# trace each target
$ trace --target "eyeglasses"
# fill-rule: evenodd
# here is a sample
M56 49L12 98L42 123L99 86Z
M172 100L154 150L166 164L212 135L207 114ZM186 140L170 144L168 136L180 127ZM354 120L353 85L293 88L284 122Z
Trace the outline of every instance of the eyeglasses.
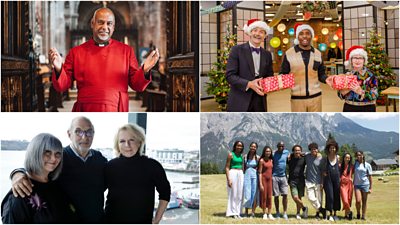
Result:
M362 57L352 57L352 60L364 60L364 58Z
M85 135L87 137L93 137L94 135L94 130L90 129L85 131L83 130L75 130L75 134L79 136L79 137L83 137Z
M278 147L284 147L284 145L278 145Z

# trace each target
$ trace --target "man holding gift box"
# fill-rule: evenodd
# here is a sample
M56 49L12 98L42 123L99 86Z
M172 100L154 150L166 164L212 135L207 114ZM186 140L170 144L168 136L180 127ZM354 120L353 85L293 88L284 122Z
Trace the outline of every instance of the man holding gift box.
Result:
M280 74L285 74L294 73L295 85L292 89L291 94L291 112L322 112L322 100L320 82L326 83L325 67L323 63L321 52L311 46L311 41L314 36L314 30L309 24L296 24L295 26L296 38L294 42L295 46L287 50L282 63Z
M345 65L350 66L351 70L348 74L353 75L355 80L358 85L354 86L351 88L345 88L339 91L338 92L338 96L345 101L343 112L376 112L376 100L378 96L378 82L376 78L365 66L368 62L368 57L367 53L362 46L353 46L347 50L346 54L346 58Z
M264 77L273 76L272 61L271 53L262 48L261 45L266 37L267 31L269 28L266 23L257 19L251 19L245 24L243 29L250 38L249 42L235 46L232 48L228 59L226 71L226 79L230 85L230 89L227 106L227 111L234 112L263 112L267 111L266 96L258 82Z

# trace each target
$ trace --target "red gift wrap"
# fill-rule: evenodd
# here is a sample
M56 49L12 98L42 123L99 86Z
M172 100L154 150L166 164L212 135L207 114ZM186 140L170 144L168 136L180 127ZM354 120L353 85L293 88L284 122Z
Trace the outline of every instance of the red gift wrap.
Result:
M269 77L263 78L263 79L259 81L259 85L263 88L263 92L266 93L280 90L294 87L295 84L294 79L294 74L282 74L284 75L280 75Z
M357 79L357 76L353 75L333 75L331 79L332 79L332 88L338 90L349 89L353 89L359 86Z

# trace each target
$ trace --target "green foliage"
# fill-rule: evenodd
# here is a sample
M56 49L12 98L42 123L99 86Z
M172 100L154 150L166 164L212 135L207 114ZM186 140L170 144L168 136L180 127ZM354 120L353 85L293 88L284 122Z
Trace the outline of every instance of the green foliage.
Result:
M389 59L384 47L383 43L381 43L381 39L384 39L381 35L377 33L375 29L369 30L370 36L370 41L365 44L365 49L368 54L368 61L367 68L375 75L378 80L378 92L381 100L381 91L382 91L392 86L396 86L396 77L391 68L389 63ZM381 101L378 101L378 104L385 104Z
M218 168L218 165L215 163L209 162L205 162L207 163L201 163L201 174L219 174L220 172Z
M306 1L301 4L301 8L303 9L303 12L313 12L320 13L330 9L335 9L336 7L336 2L334 1Z
M236 45L236 34L231 34L229 26L227 30L227 34L224 39L223 47L218 51L217 62L213 63L212 69L208 74L210 81L206 83L207 88L206 90L208 94L213 95L215 100L218 104L221 111L226 111L228 95L230 88L225 75L227 62L231 48Z

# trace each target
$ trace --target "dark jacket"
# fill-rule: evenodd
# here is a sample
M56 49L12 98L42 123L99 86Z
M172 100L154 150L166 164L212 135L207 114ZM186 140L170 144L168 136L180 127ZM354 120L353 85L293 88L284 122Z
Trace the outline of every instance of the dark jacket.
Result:
M247 83L255 79L255 71L252 54L249 43L248 42L243 44L232 47L228 60L227 65L226 72L226 76L227 80L230 85L230 91L228 97L227 111L236 112L245 112L248 110L251 98L254 92L252 89L246 90ZM259 71L260 77L264 77L273 76L272 59L271 53L262 48L261 47L260 58L260 67ZM264 109L266 109L266 101L263 101ZM264 97L266 100L266 95Z

